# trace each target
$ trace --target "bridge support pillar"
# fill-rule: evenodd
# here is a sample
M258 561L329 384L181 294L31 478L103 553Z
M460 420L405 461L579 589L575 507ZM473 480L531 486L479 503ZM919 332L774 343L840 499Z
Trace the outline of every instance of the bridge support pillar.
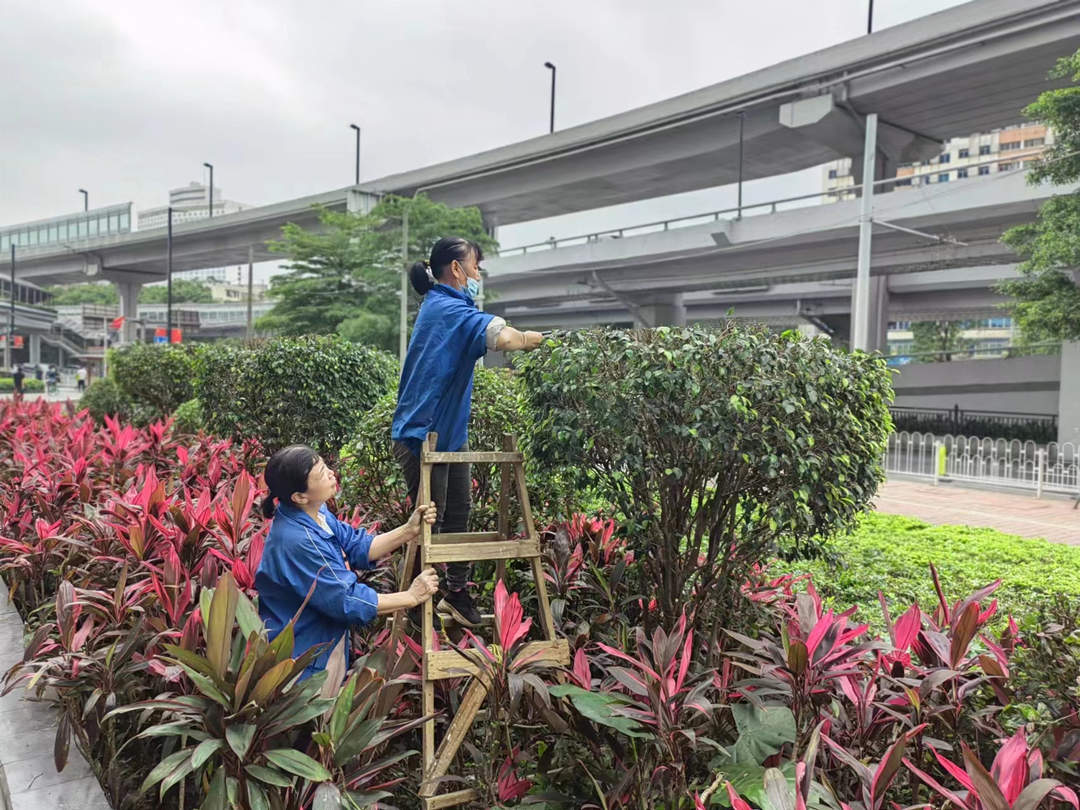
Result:
M125 345L134 342L136 338L136 326L138 297L142 284L137 282L116 282L117 287L120 298L120 314L124 319L120 334L120 344Z
M1080 452L1080 341L1062 343L1061 357L1058 417L1058 442L1071 442L1076 450Z
M645 321L640 326L650 327L663 326L686 326L686 309L682 292L658 297L649 303L640 305L638 321Z
M34 365L41 363L41 338L40 334L34 333L29 334L29 362Z

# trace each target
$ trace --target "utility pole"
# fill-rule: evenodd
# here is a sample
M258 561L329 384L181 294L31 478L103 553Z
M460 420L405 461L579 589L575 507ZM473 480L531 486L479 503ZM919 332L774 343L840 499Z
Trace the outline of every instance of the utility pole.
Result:
M246 337L249 341L253 336L253 246L249 246L248 257L248 274L247 307L247 316Z
M172 218L173 210L170 205L167 209L167 240L166 244L167 250L166 262L167 284L167 307L166 330L166 344L170 344L172 339Z

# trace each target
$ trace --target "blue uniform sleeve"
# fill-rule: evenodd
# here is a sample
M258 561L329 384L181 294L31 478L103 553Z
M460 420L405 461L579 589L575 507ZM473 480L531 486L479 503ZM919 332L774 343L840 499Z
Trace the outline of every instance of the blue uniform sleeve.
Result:
M378 594L373 589L357 580L356 575L347 569L341 556L326 550L318 539L309 534L287 557L283 565L282 575L285 583L302 599L306 596L314 581L316 585L309 605L333 620L348 624L364 625L373 621L377 614ZM366 546L363 557L366 562Z
M362 569L369 570L375 567L375 563L369 560L369 552L374 536L363 528L356 529L346 522L339 520L327 511L324 513L350 565L355 569Z
M470 308L465 318L465 323L462 328L466 339L466 354L476 361L487 353L486 334L487 327L496 316L476 309Z

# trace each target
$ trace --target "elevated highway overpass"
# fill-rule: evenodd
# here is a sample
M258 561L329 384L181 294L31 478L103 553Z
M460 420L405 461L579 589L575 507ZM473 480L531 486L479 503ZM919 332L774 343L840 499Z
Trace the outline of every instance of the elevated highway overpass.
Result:
M842 336L847 335L858 240L858 199L734 219L706 215L660 226L637 236L633 229L586 236L523 252L510 249L487 262L486 307L523 325L548 327L631 321L646 326L723 318L730 308L734 317L802 319ZM875 196L874 251L870 268L873 287L876 345L882 345L886 321L930 317L986 317L1003 301L992 290L999 281L1015 276L1016 255L999 240L1004 229L1032 220L1040 204L1053 195L1070 189L1028 185L1021 170L903 190Z
M686 94L555 133L419 169L173 228L173 270L184 270L279 258L266 247L287 221L308 227L318 222L313 206L366 211L380 195L422 193L450 205L477 205L491 227L792 172L840 157L861 154L868 116L877 116L874 176L888 177L894 163L932 156L945 138L1014 123L1021 109L1050 84L1045 75L1057 59L1080 49L1080 0L977 0ZM43 284L103 278L119 284L125 315L133 315L139 284L165 278L165 228L76 240L62 245L18 248L16 276ZM823 228L823 234L779 237L770 249L777 262L801 280L853 274L856 243L840 232L849 225L828 221L845 203L813 213L777 213L777 222L798 223L796 229ZM982 216L983 233L973 224L964 232L978 243L962 256L907 245L897 236L876 233L875 262L883 269L892 257L907 267L940 268L986 264L1006 260L990 242L993 223ZM768 227L750 216L727 227L733 256L718 259L731 283L775 272L777 266L751 266L752 253L734 257ZM632 293L657 285L640 263L623 279ZM684 261L662 259L668 278L696 272ZM713 232L702 228L696 237L706 245Z

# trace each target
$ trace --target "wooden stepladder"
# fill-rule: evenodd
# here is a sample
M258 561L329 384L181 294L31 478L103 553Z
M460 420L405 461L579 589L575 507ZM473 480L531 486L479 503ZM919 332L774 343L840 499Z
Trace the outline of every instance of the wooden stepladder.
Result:
M434 465L452 463L497 464L501 472L498 530L494 532L474 532L434 534L426 523L422 523L420 539L408 545L400 576L400 586L403 590L409 586L418 547L422 568L442 563L494 560L497 564L497 576L504 579L506 561L520 558L530 560L538 597L539 619L545 640L529 643L525 649L535 655L534 660L556 666L569 665L568 641L556 638L541 559L540 539L533 520L525 479L524 459L513 436L504 435L502 451L492 452L436 452L437 436L432 432L421 448L421 472L417 503L431 502L431 478ZM452 807L477 798L476 790L468 789L438 795L438 780L446 775L455 755L469 732L490 688L478 666L455 650L434 650L434 603L430 599L422 607L422 711L429 719L423 726L423 778L420 793L425 810ZM469 677L469 683L442 740L436 748L435 683L438 679ZM520 539L511 539L510 500L512 488L517 490L525 533ZM392 643L395 647L405 621L404 612L394 614Z

